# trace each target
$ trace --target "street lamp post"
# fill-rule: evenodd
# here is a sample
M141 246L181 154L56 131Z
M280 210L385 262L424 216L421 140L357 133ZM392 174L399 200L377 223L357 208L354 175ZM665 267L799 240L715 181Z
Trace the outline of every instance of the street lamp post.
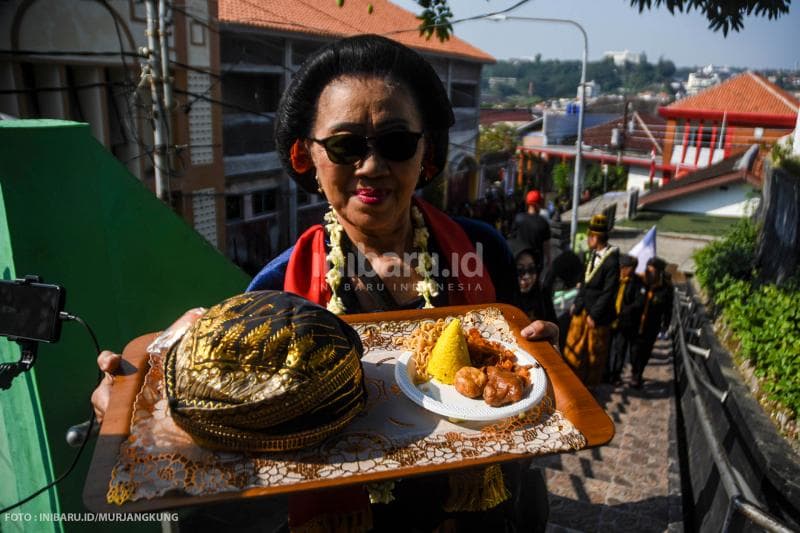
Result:
M583 36L583 50L581 74L579 87L580 93L580 105L579 109L576 154L573 184L573 195L571 225L571 244L574 250L576 242L578 219L580 176L582 161L582 143L584 120L586 72L588 53L588 39L585 29L577 22L570 19L546 18L519 16L510 16L499 14L487 16L487 19L496 21L515 20L550 23L567 24L577 27Z

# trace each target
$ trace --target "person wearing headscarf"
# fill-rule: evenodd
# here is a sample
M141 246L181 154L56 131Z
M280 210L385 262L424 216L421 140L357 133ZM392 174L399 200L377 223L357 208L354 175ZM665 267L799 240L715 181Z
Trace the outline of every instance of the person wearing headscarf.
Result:
M633 350L631 387L640 388L643 384L643 373L651 355L654 344L659 332L664 331L669 327L671 321L673 301L673 287L666 272L666 263L662 258L652 257L647 263L644 275L644 282L646 294L639 330L639 335Z
M536 252L518 240L510 239L508 243L514 257L516 268L516 272L519 289L519 293L516 305L526 313L530 319L535 320L557 321L556 315L551 294L542 285L541 275L542 265L542 258Z
M638 337L638 333L645 300L646 290L642 281L635 272L638 261L635 257L625 254L620 256L620 267L619 286L615 300L615 307L617 318L611 323L611 339L607 370L607 381L612 384L617 385L621 383L621 376L626 359L633 361L631 350Z
M596 385L601 383L606 367L609 345L611 323L616 319L615 299L619 284L619 249L608 244L608 220L604 214L592 216L587 234L587 241L589 252L581 285L572 308L572 317L564 349L564 358L583 382L587 385Z

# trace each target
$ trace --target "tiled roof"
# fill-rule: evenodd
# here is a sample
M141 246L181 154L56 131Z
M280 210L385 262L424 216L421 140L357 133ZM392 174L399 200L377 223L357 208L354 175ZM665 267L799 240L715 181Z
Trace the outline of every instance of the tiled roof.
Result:
M483 63L491 63L495 61L492 56L454 36L442 43L433 35L429 40L419 34L418 27L420 23L415 14L386 0L345 0L341 8L335 0L218 0L218 18L222 23L239 24L286 32L331 37L342 37L365 33L383 35L422 52L459 57ZM370 5L373 13L368 12Z
M666 120L658 116L645 113L636 113L641 118L641 123L634 115L634 127L633 132L629 132L623 125L623 116L596 126L585 129L583 133L583 143L598 148L612 149L610 145L613 128L625 131L625 150L648 153L655 147L651 135L658 146L658 151L663 148ZM646 131L642 126L642 121L647 127Z
M482 125L490 125L499 122L530 122L534 117L530 110L526 109L480 109L479 122Z
M783 90L759 75L752 72L746 72L730 78L724 82L703 91L693 96L682 99L664 108L668 110L694 110L782 115L797 115L800 101L791 94Z

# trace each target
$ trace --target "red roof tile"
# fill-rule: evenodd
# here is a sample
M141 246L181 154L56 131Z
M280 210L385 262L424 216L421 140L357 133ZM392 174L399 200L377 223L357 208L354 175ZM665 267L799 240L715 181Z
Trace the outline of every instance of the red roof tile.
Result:
M529 109L488 109L484 108L480 110L479 121L480 125L489 125L500 122L530 122L535 118Z
M682 99L664 108L666 110L694 110L781 115L797 115L800 101L792 95L759 75L751 72L747 72L730 78L724 82L703 91L693 96Z
M221 22L253 26L285 32L306 34L330 37L340 37L366 33L383 35L422 52L459 57L483 63L491 63L495 61L492 56L456 37L452 37L447 41L441 42L434 36L427 40L419 34L418 27L420 23L415 14L385 0L345 0L341 8L335 0L294 0L277 2L273 0L218 0L218 18ZM368 13L368 5L373 5L373 13Z

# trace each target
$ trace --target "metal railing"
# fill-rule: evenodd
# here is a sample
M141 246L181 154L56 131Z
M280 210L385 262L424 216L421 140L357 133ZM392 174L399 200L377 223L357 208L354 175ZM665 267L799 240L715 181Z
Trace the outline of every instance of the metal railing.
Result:
M702 329L698 326L694 300L683 290L676 288L673 309L673 330L674 348L684 367L697 418L700 425L723 487L729 498L726 515L721 531L727 533L731 528L734 518L738 514L753 524L775 533L789 533L793 531L777 518L754 503L755 496L736 468L732 465L722 444L715 434L708 409L700 393L699 386L701 385L724 406L729 391L722 391L707 381L703 375L699 363L694 359L693 354L709 359L712 355L712 351L687 342L686 338L700 340Z

